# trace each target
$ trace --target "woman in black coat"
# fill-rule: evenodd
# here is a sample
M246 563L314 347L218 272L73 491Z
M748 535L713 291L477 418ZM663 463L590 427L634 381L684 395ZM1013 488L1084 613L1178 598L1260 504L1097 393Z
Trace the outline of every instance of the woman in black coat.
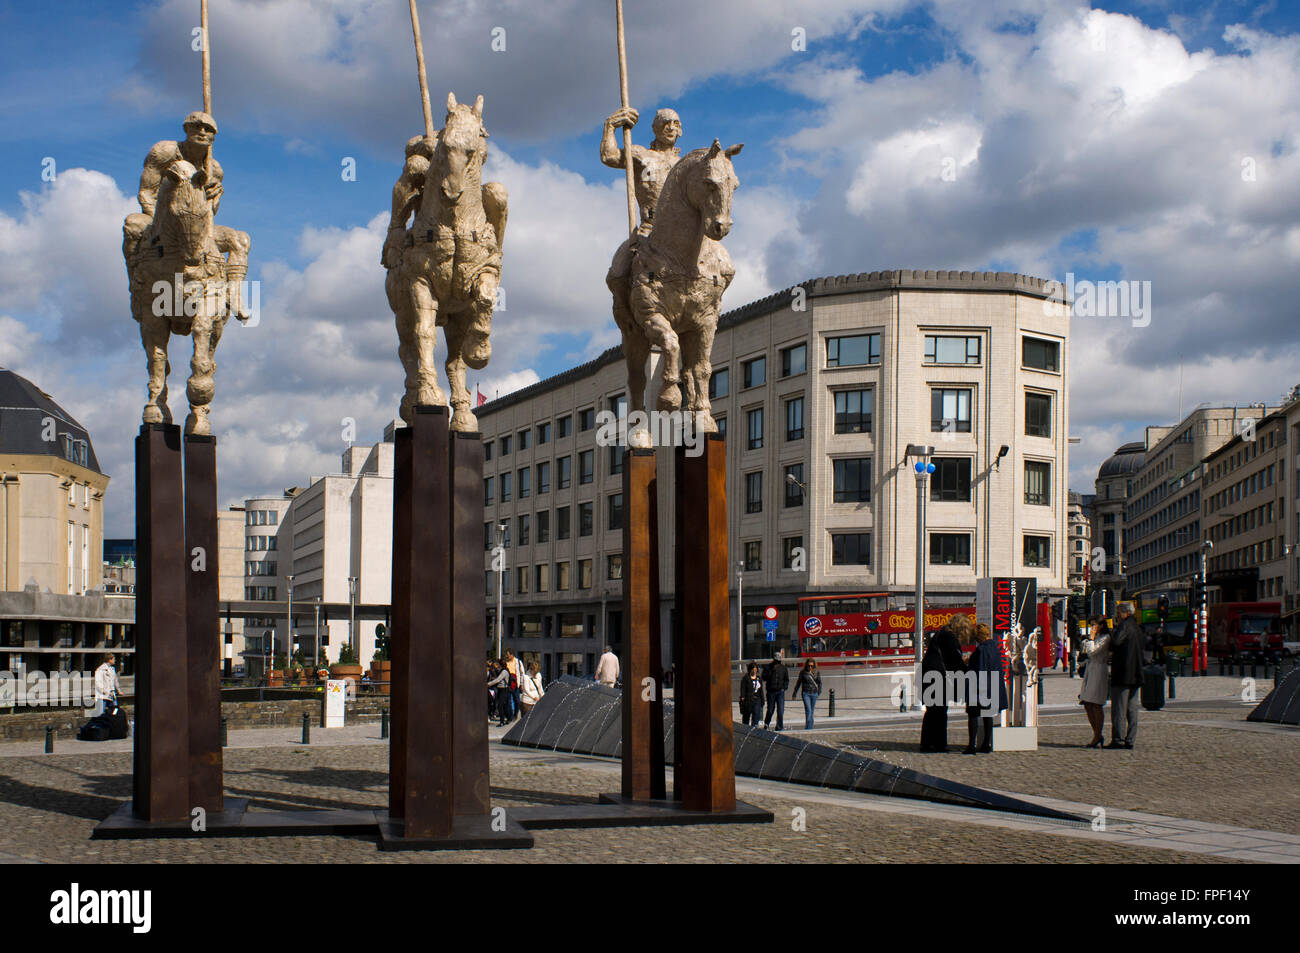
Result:
M741 680L740 691L740 706L743 724L757 727L761 720L764 702L764 690L757 663L750 662L746 676Z
M983 708L979 705L967 705L969 743L962 753L967 754L992 752L993 717L1009 707L1006 683L1003 674L1003 660L1001 650L997 642L993 640L988 626L981 623L976 627L975 638L977 646L970 659L969 670L977 673L978 691L981 695L987 695L988 709Z
M947 752L947 721L949 696L946 678L948 673L964 673L968 670L961 653L961 643L971 639L971 627L968 615L955 615L945 626L931 636L928 649L922 659L921 702L926 706L921 728L920 750L924 752Z

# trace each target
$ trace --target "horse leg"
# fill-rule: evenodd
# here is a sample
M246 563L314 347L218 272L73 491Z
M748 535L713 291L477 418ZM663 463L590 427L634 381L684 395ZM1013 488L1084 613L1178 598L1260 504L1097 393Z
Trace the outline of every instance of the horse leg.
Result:
M464 363L476 370L486 367L491 357L491 320L497 297L500 276L492 271L484 271L477 277L474 296L469 306L470 313L461 357Z
M635 415L638 421L645 420L646 400L645 394L647 383L646 367L650 354L650 345L641 331L635 328L623 335L623 346L627 370L629 419ZM639 422L634 429L629 429L627 436L627 445L632 448L652 448L654 439L645 424Z
M388 272L385 284L388 299L395 316L399 342L398 354L405 372L405 388L400 407L400 417L408 426L412 424L412 409L417 401L418 393L418 372L417 349L415 341L413 311L408 294L403 286L399 267L393 267Z
M466 362L462 354L473 334L470 324L472 318L468 311L450 317L444 326L447 351L445 367L450 393L450 402L453 412L450 426L453 431L476 432L478 427L472 412L470 397L466 384Z
M206 435L211 433L209 418L209 407L214 395L214 379L215 363L213 355L219 331L214 334L215 322L205 288L205 300L200 313L195 316L192 327L193 353L191 361L191 375L187 383L187 395L191 409L185 424L185 434Z
M648 347L660 347L663 354L663 365L662 384L657 400L657 409L670 412L678 410L681 405L680 377L681 373L681 354L679 338L666 317L657 313L651 313L643 326Z
M141 316L140 325L142 344L146 353L147 368L149 373L148 390L148 400L143 409L142 422L148 424L170 423L170 415L166 400L166 374L169 369L167 361L167 347L170 330L167 318L153 315L147 308Z
M684 359L687 367L687 377L693 380L694 392L689 408L694 414L697 432L703 434L716 432L717 426L712 416L708 390L709 381L712 373L711 355L718 319L716 309L709 320L704 320L692 335L692 349Z
M408 291L411 314L411 339L414 352L416 371L416 386L414 404L446 406L446 396L439 386L434 359L437 335L437 315L439 305L426 278L418 277L412 280ZM408 400L410 389L410 383L408 378Z

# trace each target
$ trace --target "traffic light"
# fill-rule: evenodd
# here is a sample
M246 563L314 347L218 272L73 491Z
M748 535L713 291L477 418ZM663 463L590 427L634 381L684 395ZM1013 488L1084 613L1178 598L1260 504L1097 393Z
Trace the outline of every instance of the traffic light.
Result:
M1058 621L1062 621L1064 617L1065 600L1063 599L1053 603L1052 609L1052 617Z
M1157 609L1157 617L1161 625L1167 621L1169 612L1169 601L1167 596L1161 595L1158 600Z

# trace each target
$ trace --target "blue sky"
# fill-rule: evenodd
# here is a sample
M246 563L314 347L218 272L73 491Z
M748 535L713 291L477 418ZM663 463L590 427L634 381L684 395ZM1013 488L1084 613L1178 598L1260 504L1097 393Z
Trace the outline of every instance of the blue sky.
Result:
M1294 316L1299 258L1300 5L1274 2L1071 3L1054 0L815 0L627 2L631 97L645 118L634 134L645 143L654 108L671 103L684 119L683 146L745 141L731 250L740 270L723 306L733 307L812 276L900 267L987 269L1153 281L1157 312L1151 328L1074 323L1071 485L1087 492L1097 465L1120 443L1175 415L1178 355L1190 370L1184 402L1274 400L1298 378ZM273 491L337 467L339 419L353 416L367 441L392 417L401 377L377 252L402 146L422 125L405 4L396 0L339 2L212 0L214 109L227 185L219 220L253 235L250 277L262 281L262 326L231 329L221 346L214 420L223 440L223 498ZM141 352L127 306L119 222L132 207L141 161L153 141L181 136L180 119L200 102L199 55L189 48L198 0L103 3L48 2L0 8L0 362L47 388L88 426L111 476L108 534L130 534L130 445L143 397ZM421 8L436 120L449 87L466 101L483 92L493 174L511 188L511 222L494 361L477 380L492 394L553 374L617 342L602 278L623 221L622 176L597 162L601 119L619 105L611 4L566 0L456 4L457 20L427 0ZM961 171L948 189L937 181L937 160L952 156ZM356 159L357 181L342 181L341 162ZM489 49L495 27L506 30L506 50ZM806 50L790 48L794 28L806 31ZM1250 160L1258 173L1245 185L1239 164ZM59 175L42 179L49 157Z

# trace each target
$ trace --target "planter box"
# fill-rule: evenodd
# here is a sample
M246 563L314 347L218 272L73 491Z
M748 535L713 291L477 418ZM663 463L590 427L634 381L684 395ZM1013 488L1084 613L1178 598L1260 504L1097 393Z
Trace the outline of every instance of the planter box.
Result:
M335 664L330 666L330 677L333 679L345 679L353 683L353 688L356 689L359 685L363 669L359 664Z
M391 684L391 661L373 661L370 670L371 687L380 694L390 694Z

